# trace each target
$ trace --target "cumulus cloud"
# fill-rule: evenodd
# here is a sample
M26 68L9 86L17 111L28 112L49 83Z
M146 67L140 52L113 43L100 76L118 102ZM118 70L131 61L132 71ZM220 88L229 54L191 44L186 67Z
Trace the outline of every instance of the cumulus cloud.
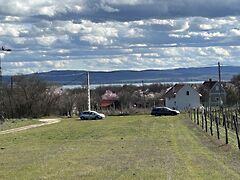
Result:
M229 31L231 32L230 33L235 36L240 36L240 29L233 29Z
M105 19L112 20L120 20L124 21L131 20L147 19L158 18L168 18L200 16L209 17L220 17L232 15L239 15L240 11L240 2L237 0L226 1L212 0L203 0L199 1L187 0L173 0L169 1L163 0L97 0L66 0L62 1L54 0L50 1L46 0L33 0L35 1L27 0L24 1L20 0L14 0L8 1L0 0L1 5L0 10L1 14L11 15L26 16L45 16L59 18L63 18L66 16L75 15L73 14L79 15L84 18L101 21Z
M43 36L41 37L37 37L36 40L38 44L45 46L49 46L53 44L56 40L57 38L54 36Z
M214 53L218 56L225 56L226 57L231 55L229 54L228 50L225 49L220 47L213 47L209 49L212 49Z
M197 1L189 0L174 0L170 1L160 0L67 0L61 1L53 0L49 1L45 0L27 0L23 1L17 0L6 1L0 0L0 45L14 49L10 54L6 54L3 58L3 68L9 67L5 72L11 74L22 72L46 71L53 69L79 69L102 70L133 69L163 69L177 67L204 66L212 65L219 61L227 65L233 64L240 65L238 60L240 43L240 2L237 0L226 1L208 0Z

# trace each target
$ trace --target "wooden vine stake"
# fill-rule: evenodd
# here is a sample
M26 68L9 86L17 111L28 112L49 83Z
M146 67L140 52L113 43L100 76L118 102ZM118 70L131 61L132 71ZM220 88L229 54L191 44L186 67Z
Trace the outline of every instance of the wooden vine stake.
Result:
M236 126L238 126L236 120L237 122L237 117L232 116L234 117L233 118L235 129L237 140L239 150L240 148L240 143L238 131L238 127Z
M228 143L228 130L226 121L226 117L224 113L223 115L223 121L225 129L225 139L227 145Z

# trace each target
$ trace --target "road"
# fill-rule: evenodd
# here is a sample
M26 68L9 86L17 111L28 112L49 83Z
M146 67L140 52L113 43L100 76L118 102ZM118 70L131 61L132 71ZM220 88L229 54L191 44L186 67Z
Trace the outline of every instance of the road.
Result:
M62 120L58 119L40 119L39 121L43 123L39 124L35 124L22 127L11 129L3 131L0 131L0 135L12 133L14 133L30 129L39 127L48 125L58 123Z

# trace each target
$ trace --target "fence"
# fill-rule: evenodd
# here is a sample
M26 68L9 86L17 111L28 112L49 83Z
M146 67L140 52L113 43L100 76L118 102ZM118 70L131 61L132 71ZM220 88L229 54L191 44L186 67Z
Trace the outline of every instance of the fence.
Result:
M238 147L240 149L239 131L240 127L239 116L240 118L240 109L234 108L209 108L205 109L204 108L200 109L191 109L189 112L189 116L192 121L198 125L204 130L212 136L216 136L219 140L220 139L224 138L226 144L231 144Z

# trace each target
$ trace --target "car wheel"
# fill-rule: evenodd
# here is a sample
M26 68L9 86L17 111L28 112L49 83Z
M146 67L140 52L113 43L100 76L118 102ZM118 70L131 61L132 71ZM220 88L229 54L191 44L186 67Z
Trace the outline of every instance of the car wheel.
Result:
M81 121L82 120L86 119L84 117L80 117Z

